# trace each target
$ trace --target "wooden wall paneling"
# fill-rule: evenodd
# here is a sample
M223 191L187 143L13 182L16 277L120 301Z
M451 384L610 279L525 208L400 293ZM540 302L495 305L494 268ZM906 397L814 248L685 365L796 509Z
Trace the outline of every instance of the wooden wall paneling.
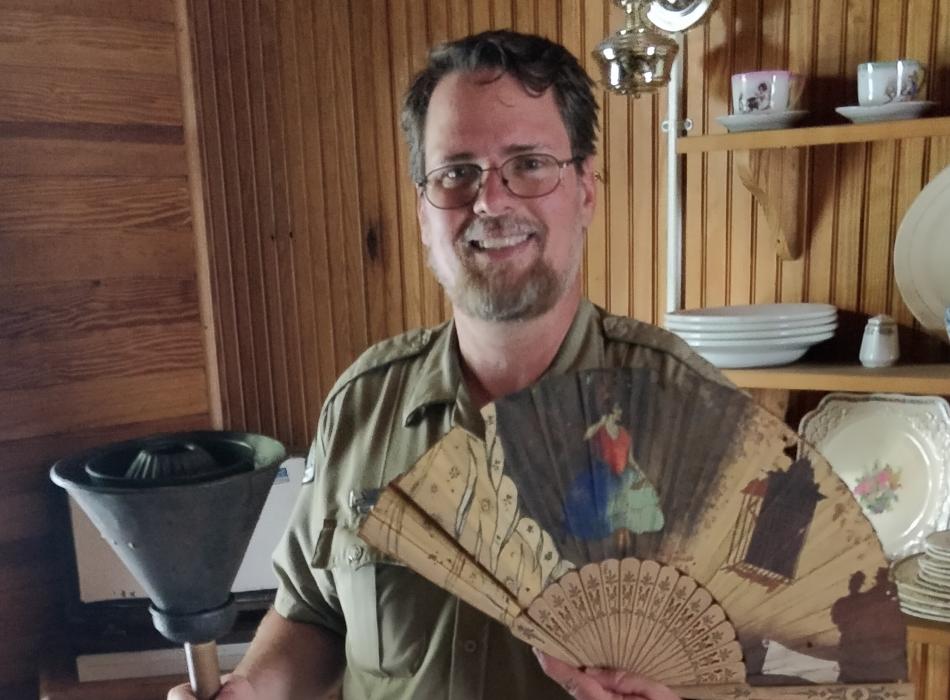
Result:
M241 342L236 333L234 294L235 281L228 240L232 234L228 221L227 200L225 193L223 152L225 136L219 126L218 103L218 77L215 65L217 48L215 38L211 31L210 6L206 0L187 0L194 40L195 105L199 127L199 144L204 177L207 250L210 273L210 286L213 299L215 332L221 340L217 345L217 359L220 387L222 422L225 427L236 427L247 423L241 398L244 388L239 359ZM216 125L211 130L206 127L210 124Z
M704 267L703 262L705 247L703 232L706 179L708 153L693 153L682 159L684 189L682 200L683 230L682 249L683 258L681 267L682 279L681 299L684 308L693 308L703 305ZM683 42L684 50L684 99L683 117L691 119L696 133L709 133L713 123L705 104L706 87L703 68L705 57L707 28L703 26L687 33Z
M835 272L833 302L840 308L855 311L859 309L860 278L864 271L864 261L861 256L866 226L865 214L867 202L865 186L868 176L869 161L868 154L872 146L868 144L852 144L838 147L841 153L836 203L837 227L835 242ZM872 37L869 32L875 3L871 0L849 0L845 5L848 13L844 36L844 64L849 71L872 55Z
M492 7L490 2L483 2L473 3L468 0L461 0L469 9L471 16L471 20L472 32L479 32L488 30L493 28L492 19Z
M306 406L306 429L309 434L314 430L323 397L335 378L334 353L329 350L335 339L333 324L329 322L331 297L326 242L323 238L312 234L322 214L322 190L313 186L320 176L320 138L316 127L317 97L312 88L315 78L315 48L312 41L309 2L298 1L277 5L279 57L284 98L284 117L287 128L287 161L291 211L290 218L293 235L292 284L296 295L301 342L300 349Z
M564 3L562 0L537 0L536 5L536 33L556 41L561 41L561 18L565 10Z
M74 68L38 68L30 66L7 65L0 72L0 121L61 122L91 122L103 124L118 124L139 123L177 125L181 124L181 92L179 82L174 75L149 75L112 70L108 76L97 70Z
M0 356L5 357L0 367L0 390L54 389L59 385L95 379L104 375L115 377L129 377L203 367L204 357L200 323L190 322L151 326L138 326L132 334L127 327L38 339L0 339Z
M165 177L186 175L187 171L181 150L181 133L170 134L170 140L163 138L158 142L113 138L96 130L80 128L70 129L65 138L18 135L10 125L0 125L0 152L4 152L4 158L0 160L0 177L19 176L113 176L120 175Z
M391 315L390 304L386 291L386 274L381 227L381 199L379 143L387 134L387 129L377 127L378 109L376 105L376 71L380 67L375 58L380 55L371 41L354 47L359 65L368 65L369 70L361 70L359 76L354 76L354 112L357 154L351 166L358 176L358 189L348 194L357 204L359 217L358 230L352 233L362 242L366 272L365 276L368 335L370 342L379 340L387 336L387 317ZM372 14L351 9L349 20L353 37L371 36L372 24L378 21Z
M187 196L187 181L180 177L158 178L136 177L41 177L19 178L7 177L0 188L0 235L12 234L35 235L63 235L67 233L158 234L168 229L189 231L192 223Z
M513 0L490 0L492 11L492 24L493 28L501 29L514 27Z
M101 377L58 385L53 392L38 392L31 388L0 390L0 403L7 406L16 406L18 410L0 415L0 435L9 440L14 440L90 428L97 428L131 422L144 422L160 420L169 416L193 416L207 412L207 389L204 367L152 374L148 373L125 377Z
M346 263L346 276L334 290L334 305L347 309L350 316L348 323L350 343L340 371L353 360L369 343L367 319L366 276L364 269L364 239L358 219L358 195L359 189L355 164L357 156L356 137L354 130L354 92L362 88L364 73L361 60L354 65L354 55L349 28L349 14L345 4L331 3L337 10L331 13L330 29L337 41L331 62L337 98L334 102L337 110L337 141L338 151L335 177L340 184L340 208L343 214L339 232Z
M175 23L176 17L172 2L164 0L159 1L151 0L1 0L0 7L4 10L25 10L44 15L77 15L88 18L141 20L171 24Z
M271 321L278 330L271 336L272 356L280 360L280 375L275 393L278 404L277 427L291 449L305 445L312 436L312 424L307 420L306 381L303 370L303 345L294 267L295 252L287 159L287 131L290 111L286 106L280 52L277 8L270 2L257 2L254 7L256 15L247 21L259 25L259 78L255 89L263 92L265 97L261 117L267 126L267 136L260 148L265 164L267 189L263 193L270 209L271 243L272 254L269 261L271 276L268 286L273 317Z
M704 300L705 305L720 305L726 303L728 242L730 233L728 229L730 198L732 183L726 175L731 154L721 151L708 153L706 167L718 176L708 178L704 195L705 199L702 223L705 251L703 262ZM723 50L727 42L728 33L722 13L714 13L705 24L706 41L704 69L704 78L706 83L705 106L709 119L728 112L729 80L730 69L726 60L728 52ZM696 274L686 269L685 274Z
M0 5L0 65L57 69L63 67L109 71L119 67L125 71L147 74L177 75L178 68L175 50L174 35L167 24L135 19L112 17L106 23L93 16L85 16L80 5L75 6L75 14L52 14L44 12L7 9L5 5ZM164 1L167 9L171 4Z
M470 15L472 10L472 6L464 0L447 0L448 30L448 35L454 38L459 38L472 33L472 24Z
M604 155L607 160L607 170L610 176L606 184L606 195L604 205L606 211L607 257L606 261L607 291L607 307L620 313L629 312L631 263L632 259L630 213L633 202L629 184L633 175L631 168L631 133L632 125L630 98L618 96L609 96L604 103L603 123L606 135ZM612 5L608 17L610 27L622 26L623 11Z
M665 110L667 91L663 89L656 94L628 101L629 113L629 172L626 198L630 221L627 230L630 272L628 286L628 296L624 304L630 316L651 323L655 318L657 290L665 289L658 282L658 271L662 264L658 239L665 241L665 211L660 193L665 192L666 172L665 158L666 146L660 126L659 105Z
M728 285L725 292L728 303L735 304L750 303L753 297L753 281L755 277L757 254L768 254L768 250L760 251L756 244L755 228L758 206L748 189L741 182L733 166L737 154L732 154L728 162L728 178L731 190L731 204L728 214L729 245L728 256ZM727 37L725 62L730 66L724 77L729 81L725 88L728 94L725 107L728 113L732 112L731 76L758 64L758 48L755 41L741 40L741 33L748 34L749 18L756 15L755 0L737 0L732 6L723 9ZM725 130L717 122L716 131Z
M5 259L4 272L6 282L16 284L40 284L48 282L65 282L77 279L113 279L133 276L182 278L193 264L193 255L190 234L170 230L165 237L155 236L130 237L126 235L78 233L61 237L12 234L0 236L0 259Z
M840 148L829 146L811 149L811 159L809 200L810 204L806 242L807 279L806 300L817 302L832 302L836 262L835 250L836 213L840 205L837 176L841 152ZM808 108L820 114L833 113L832 101L828 102L828 94L840 91L845 65L843 45L821 40L821 36L843 36L846 19L846 9L842 4L823 1L816 2L815 21L820 30L812 41L815 55L813 74L806 85L805 97Z
M783 13L776 18L781 20L781 26L776 28L782 36L781 50L775 58L778 63L803 76L809 76L813 74L812 32L816 31L810 23L812 0L786 0ZM777 298L784 302L800 302L805 300L806 257L804 253L796 260L780 261L779 266L781 280ZM805 149L801 185L804 192L808 193L810 172L808 161L811 149ZM802 217L806 224L809 216L810 204L807 195L800 198L804 209ZM773 238L777 236L777 232L771 231ZM805 247L807 247L807 230L805 236ZM801 157L801 152L792 157ZM768 229L767 221L762 220Z
M444 21L436 25L430 12L427 0L409 0L407 9L409 52L411 58L409 79L425 66L429 48L434 44L446 40ZM444 319L448 305L440 286L426 266L426 253L421 241L415 214L417 210L413 207L407 230L416 241L415 245L416 263L422 274L421 297L422 325L429 326L437 323ZM408 86L408 79L404 85Z
M378 172L378 202L377 221L373 223L378 255L382 263L383 286L386 303L385 336L396 335L406 329L404 294L404 282L401 276L401 235L413 235L400 229L400 191L413 193L408 170L404 162L400 165L399 152L404 150L399 122L399 116L402 94L392 75L391 52L391 36L386 24L371 17L369 37L372 54L372 68L376 146L375 160L365 164ZM389 163L393 171L389 177L379 166ZM386 13L388 19L390 10L387 4Z
M416 219L416 196L414 188L402 187L399 191L398 203L401 274L403 293L403 313L408 329L424 325L423 295L425 268ZM410 24L412 20L408 13L408 4L404 2L392 2L388 5L391 30L390 60L393 89L393 106L397 115L401 109L402 97L415 71L415 64L412 57L413 45L410 39ZM401 142L396 151L397 156L395 178L406 177L409 172L409 151ZM401 131L398 138L402 141Z
M40 341L46 339L58 339L124 328L134 334L139 327L179 323L195 323L200 320L195 302L197 295L194 279L152 277L141 279L127 278L75 280L60 283L47 281L30 285L16 284L0 284L0 341Z
M868 194L865 218L867 223L861 256L865 263L860 283L860 307L868 311L880 309L890 312L889 295L893 265L892 236L899 222L896 198L899 180L898 166L900 150L905 146L905 142L888 141L870 144L868 151L869 162L865 187ZM906 41L906 4L877 4L872 37L874 44L873 59L878 60L890 60L903 55L903 45Z
M608 193L612 177L609 153L607 114L610 102L624 99L618 96L610 96L599 86L593 91L598 105L599 124L596 166L601 176L597 183L597 204L592 222L588 230L584 265L586 294L596 304L606 307L608 303L608 214L609 206ZM584 8L581 39L578 49L578 57L581 64L596 81L600 79L600 67L592 55L597 45L616 30L609 20L605 3L587 3Z
M274 209L274 184L271 179L271 126L267 118L268 85L272 79L263 63L261 32L270 30L262 26L257 0L250 0L233 12L234 21L230 25L233 47L232 58L241 73L236 94L243 103L241 123L246 153L241 159L249 165L242 189L245 206L245 218L249 226L248 266L251 273L249 288L251 307L250 332L254 340L261 421L254 429L269 435L275 435L279 425L288 430L290 421L287 405L289 392L286 382L284 346L281 330L281 307L276 255L278 233Z
M244 356L248 361L244 363L247 386L253 387L254 394L250 398L253 419L245 428L274 435L275 420L273 407L271 361L268 333L269 318L265 301L265 272L262 263L262 233L256 183L257 164L253 145L259 136L260 125L254 123L254 99L249 88L249 57L243 12L219 12L219 35L230 61L226 84L228 91L225 111L229 128L233 129L234 138L230 155L234 166L225 177L233 192L233 210L232 225L238 224L240 234L238 250L242 276L237 318L239 332L247 341L248 353Z

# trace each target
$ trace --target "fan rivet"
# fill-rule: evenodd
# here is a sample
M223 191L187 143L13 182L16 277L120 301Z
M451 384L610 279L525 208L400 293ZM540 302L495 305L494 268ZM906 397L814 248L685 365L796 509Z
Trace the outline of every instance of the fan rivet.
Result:
M477 642L473 640L465 640L463 644L463 648L465 652L469 653L473 653L477 650L478 646Z
M363 552L363 547L359 545L352 545L349 549L347 555L347 559L350 564L355 564L362 558Z

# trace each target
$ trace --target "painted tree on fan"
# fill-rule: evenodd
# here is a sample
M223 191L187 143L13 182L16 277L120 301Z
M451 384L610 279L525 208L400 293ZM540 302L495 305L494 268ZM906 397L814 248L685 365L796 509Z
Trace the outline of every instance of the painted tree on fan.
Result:
M627 531L634 533L654 532L663 529L664 517L659 505L657 492L634 460L632 439L629 431L621 424L622 410L618 403L614 403L612 409L586 429L584 438L589 444L590 464L573 479L564 500L564 525L567 532L576 537L587 540L598 540L614 535L623 543Z

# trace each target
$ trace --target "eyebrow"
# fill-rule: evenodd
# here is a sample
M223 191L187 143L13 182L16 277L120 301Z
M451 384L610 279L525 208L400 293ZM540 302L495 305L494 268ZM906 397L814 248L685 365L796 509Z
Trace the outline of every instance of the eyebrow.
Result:
M529 144L513 144L506 146L501 153L506 156L510 156L525 153L543 152L547 149L545 145L538 143L533 143ZM470 151L461 151L449 155L443 159L444 163L470 162L476 159L476 155Z

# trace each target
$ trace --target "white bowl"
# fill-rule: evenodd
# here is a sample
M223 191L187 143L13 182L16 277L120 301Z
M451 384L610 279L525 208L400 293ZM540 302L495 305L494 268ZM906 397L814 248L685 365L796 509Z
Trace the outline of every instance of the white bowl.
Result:
M796 361L804 355L810 347L833 337L834 331L793 338L784 338L760 340L703 340L689 342L690 347L717 367L726 368L741 368L771 366L786 364Z

